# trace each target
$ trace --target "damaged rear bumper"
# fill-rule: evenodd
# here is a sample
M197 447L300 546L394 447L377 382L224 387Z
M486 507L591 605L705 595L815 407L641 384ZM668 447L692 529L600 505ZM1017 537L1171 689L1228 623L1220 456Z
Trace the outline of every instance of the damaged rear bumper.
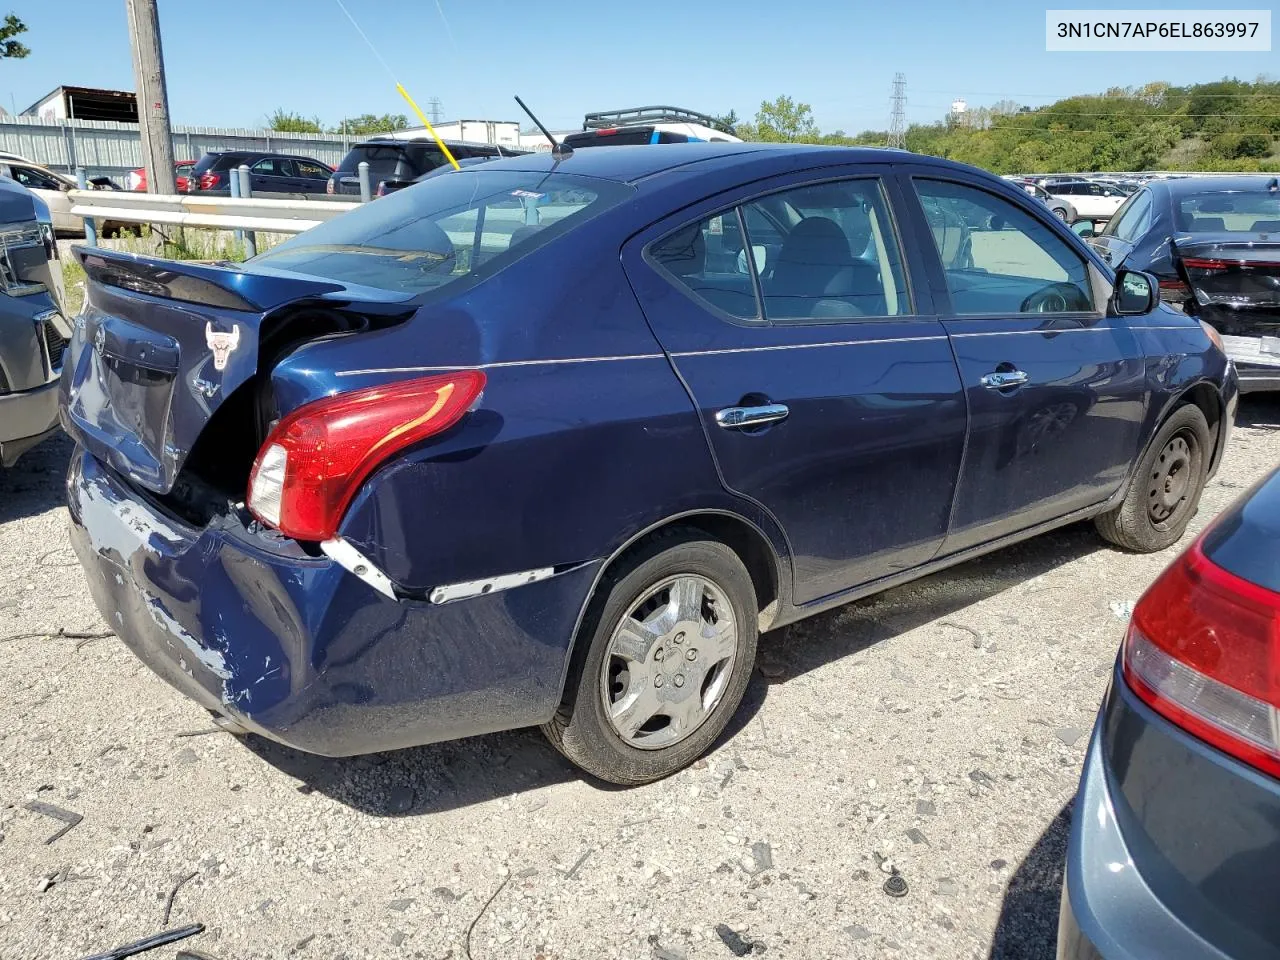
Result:
M197 702L249 730L304 751L333 756L375 752L546 722L558 707L572 634L599 564L592 563L526 586L448 604L392 599L373 589L326 556L312 557L291 541L255 536L230 519L196 530L155 509L94 457L77 448L67 478L72 540L100 612L134 653L159 676Z

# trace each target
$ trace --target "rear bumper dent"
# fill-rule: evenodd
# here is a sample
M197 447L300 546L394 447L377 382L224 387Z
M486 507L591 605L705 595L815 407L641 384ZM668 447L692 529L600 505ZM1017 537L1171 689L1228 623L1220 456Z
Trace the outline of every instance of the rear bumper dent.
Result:
M77 449L67 477L72 539L100 611L130 649L158 675L190 698L247 729L303 751L334 756L380 751L546 722L556 711L575 621L600 564L592 563L528 586L443 605L384 596L328 557L314 558L256 538L229 522L196 531L156 512L91 455Z

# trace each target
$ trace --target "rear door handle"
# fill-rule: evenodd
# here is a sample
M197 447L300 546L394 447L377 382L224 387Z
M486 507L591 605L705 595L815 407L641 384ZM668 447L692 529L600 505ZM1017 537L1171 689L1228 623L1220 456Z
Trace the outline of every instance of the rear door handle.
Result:
M981 377L980 384L989 389L1003 389L1027 383L1030 379L1027 373L1016 369L1009 371L1000 371L987 374Z
M746 407L733 407L722 409L715 414L716 423L724 429L736 429L754 427L781 421L789 416L789 408L782 404L765 404L765 405Z

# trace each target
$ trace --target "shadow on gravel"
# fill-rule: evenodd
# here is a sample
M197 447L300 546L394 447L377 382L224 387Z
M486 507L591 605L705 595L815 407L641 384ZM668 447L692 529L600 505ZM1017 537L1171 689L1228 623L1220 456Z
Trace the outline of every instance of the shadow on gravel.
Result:
M1254 393L1243 396L1238 407L1236 422L1237 426L1269 430L1280 430L1280 393Z
M609 792L625 789L593 779L565 760L536 729L525 729L364 756L347 758L327 758L301 752L261 737L247 736L240 740L250 751L286 774L304 782L298 789L307 793L315 791L366 814L391 817L431 814L520 794L519 806L530 813L547 802L535 793L541 788L577 779ZM738 734L757 714L767 694L767 683L754 676L740 707L717 743L717 747Z
M1048 533L906 585L849 604L762 636L759 653L763 673L782 683L934 620L946 630L970 635L977 642L999 642L999 636L985 636L962 614L965 608L1089 554L1109 549L1089 523L1082 523Z
M60 432L53 437L25 453L14 467L7 469L0 468L0 523L37 515L65 504L64 479L72 448L71 440Z
M1063 872L1072 813L1073 800L1065 806L1047 827L1010 880L1006 890L990 953L990 960L1054 960Z

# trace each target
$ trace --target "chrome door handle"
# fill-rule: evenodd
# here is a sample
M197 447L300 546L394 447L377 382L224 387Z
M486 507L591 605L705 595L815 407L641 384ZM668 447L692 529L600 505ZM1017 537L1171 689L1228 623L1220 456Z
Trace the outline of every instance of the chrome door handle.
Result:
M1025 372L1017 370L988 373L980 378L981 385L989 389L1003 389L1024 384L1030 380L1030 376Z
M733 407L722 409L715 414L716 423L724 429L735 429L759 426L784 420L789 414L789 408L782 404L767 404L753 407Z

